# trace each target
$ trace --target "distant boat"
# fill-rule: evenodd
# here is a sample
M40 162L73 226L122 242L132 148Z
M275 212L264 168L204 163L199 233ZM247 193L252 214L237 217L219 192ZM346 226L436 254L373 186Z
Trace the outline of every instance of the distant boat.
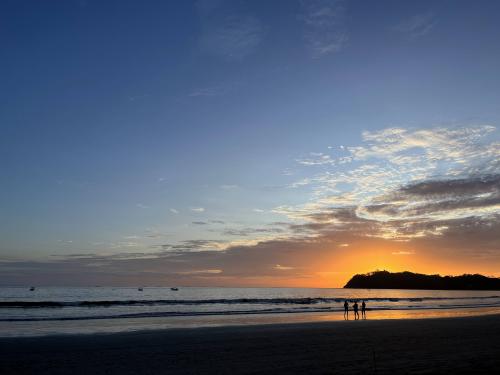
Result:
M176 287L171 287L170 289L173 291L177 291L180 290Z
M30 291L34 291L35 290L35 286L34 288L33 286L29 288Z
M143 291L143 289L144 288L140 287L139 286L138 291Z

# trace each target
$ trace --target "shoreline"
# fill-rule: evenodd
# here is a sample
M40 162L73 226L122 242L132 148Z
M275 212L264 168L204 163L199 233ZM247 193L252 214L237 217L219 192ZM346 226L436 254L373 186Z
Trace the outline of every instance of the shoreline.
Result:
M183 328L114 333L79 334L32 337L0 338L0 348L4 359L0 364L0 374L86 374L127 374L142 373L197 374L202 373L239 374L270 373L277 374L306 373L317 374L341 372L346 373L382 373L393 371L408 373L434 372L475 373L493 373L500 365L500 341L500 314L469 317L413 319L394 319L291 323L217 327Z
M98 337L144 335L159 335L179 332L183 333L197 331L201 334L216 332L246 330L256 330L254 331L292 328L293 329L322 328L332 328L341 327L345 324L360 324L375 325L379 323L383 324L391 322L404 322L409 324L412 322L421 322L456 321L456 322L479 319L498 319L500 323L500 312L486 314L474 315L436 317L392 318L366 319L356 319L315 320L296 322L285 322L254 324L242 324L226 325L204 326L179 327L137 330L114 332L69 333L63 334L58 333L50 335L36 336L27 336L5 337L0 336L0 345L5 341L14 340L26 340L89 337Z
M109 334L116 334L130 332L221 327L254 326L280 324L300 324L330 322L344 322L343 311L333 312L312 312L257 314L213 315L161 317L68 320L44 321L0 321L0 338L31 337L40 337L58 335L84 334L88 335L104 333ZM476 308L448 309L374 310L367 310L367 321L394 320L416 320L425 319L485 316L500 314L500 307L474 307ZM349 311L349 320L354 320L354 313Z

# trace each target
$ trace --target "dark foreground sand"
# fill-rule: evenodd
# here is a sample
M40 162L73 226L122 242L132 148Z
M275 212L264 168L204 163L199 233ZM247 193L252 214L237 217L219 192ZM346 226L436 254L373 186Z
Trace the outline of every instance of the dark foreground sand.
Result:
M392 373L396 374L409 373L497 373L500 369L500 314L480 317L407 320L395 320L363 321L214 328L186 329L113 334L60 336L29 338L0 339L0 374L238 374L303 374Z

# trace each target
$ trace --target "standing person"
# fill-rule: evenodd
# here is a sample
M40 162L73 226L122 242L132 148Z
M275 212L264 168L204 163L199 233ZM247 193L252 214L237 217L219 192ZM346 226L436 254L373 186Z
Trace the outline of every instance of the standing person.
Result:
M363 299L361 306L362 318L365 319L366 319L366 305L364 300Z
M356 300L353 306L355 320L358 320L359 318L358 308L358 304Z
M348 300L345 300L344 305L344 319L347 320L348 320L349 316L348 313L349 315L349 305L347 301Z

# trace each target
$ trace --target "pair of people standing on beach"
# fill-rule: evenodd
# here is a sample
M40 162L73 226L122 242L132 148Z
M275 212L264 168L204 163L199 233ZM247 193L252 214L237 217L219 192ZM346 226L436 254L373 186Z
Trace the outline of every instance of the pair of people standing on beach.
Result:
M344 305L344 319L347 320L349 319L349 304L347 300L345 300ZM359 309L357 301L355 301L353 305L354 316L355 320L359 320L359 314L358 309ZM361 306L361 311L363 320L364 319L366 319L366 305L364 300L363 299Z

